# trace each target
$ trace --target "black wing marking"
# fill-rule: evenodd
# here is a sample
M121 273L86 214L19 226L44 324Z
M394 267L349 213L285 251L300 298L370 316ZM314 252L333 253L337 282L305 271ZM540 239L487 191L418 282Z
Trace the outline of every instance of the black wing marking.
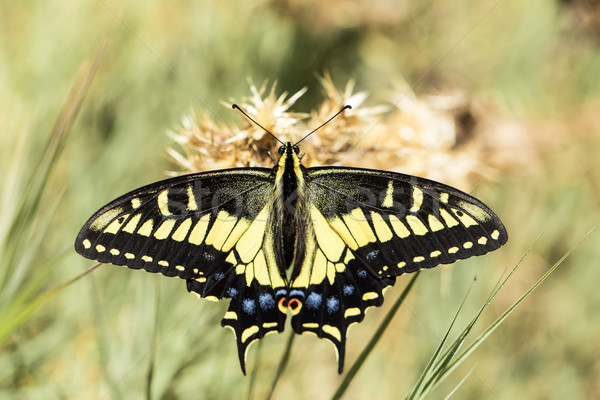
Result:
M272 170L259 168L245 168L186 175L147 185L122 196L103 207L90 218L81 230L75 242L75 250L86 258L186 279L188 290L208 299L231 298L230 305L221 325L231 327L235 333L241 365L245 371L245 355L249 344L271 331L282 332L286 315L278 311L274 291L285 284L279 275L279 270L274 263L275 248L269 231L274 189Z
M447 185L421 178L390 172L349 168L322 167L308 169L308 190L306 251L291 286L301 288L306 295L303 308L292 320L292 326L297 333L308 331L331 341L337 349L340 373L343 367L346 336L349 325L363 320L366 308L383 304L383 289L395 282L395 276L486 253L498 248L507 241L507 233L499 218L483 203L471 196Z
M382 277L393 276L450 263L476 255L481 255L501 247L509 239L505 227L492 210L479 200L459 190L435 181L392 172L350 168L311 168L309 172L311 187L315 192L311 200L360 259L367 262L371 271ZM362 230L364 235L353 233Z

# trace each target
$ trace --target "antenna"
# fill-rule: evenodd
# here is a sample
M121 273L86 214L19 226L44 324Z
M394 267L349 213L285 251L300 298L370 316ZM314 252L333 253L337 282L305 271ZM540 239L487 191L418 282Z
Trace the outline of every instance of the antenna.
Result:
M237 110L240 112L247 118L255 124L261 128L270 135L283 145L286 145L273 134L253 119L236 104L232 104L232 109Z
M300 140L293 145L297 145L313 133L320 129L321 128L332 120L340 114L347 109L351 109L353 108L349 105L345 105L344 107L329 119L318 127L306 135Z

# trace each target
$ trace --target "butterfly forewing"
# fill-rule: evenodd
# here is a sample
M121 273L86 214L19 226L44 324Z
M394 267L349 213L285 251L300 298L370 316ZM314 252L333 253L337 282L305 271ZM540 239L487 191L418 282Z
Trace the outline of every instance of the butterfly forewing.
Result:
M499 218L484 204L475 198L454 188L434 181L392 172L349 168L314 168L310 170L312 198L315 204L330 224L360 260L366 263L372 272L380 276L395 276L477 255L481 255L498 248L507 241L507 233Z

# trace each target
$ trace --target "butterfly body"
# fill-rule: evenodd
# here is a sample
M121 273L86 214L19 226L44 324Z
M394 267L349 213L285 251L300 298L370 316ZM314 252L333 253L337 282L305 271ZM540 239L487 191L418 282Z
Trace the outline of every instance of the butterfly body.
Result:
M186 175L151 184L124 195L106 205L91 217L81 230L75 244L76 251L88 258L186 279L188 290L210 300L231 299L221 324L234 330L241 365L244 372L248 345L270 333L283 331L286 318L290 314L292 328L298 334L310 332L333 343L338 355L339 371L343 369L347 327L364 319L366 309L383 304L383 290L394 283L398 275L490 252L508 241L506 230L496 215L480 201L465 193L440 183L399 173L355 168L333 167L306 168L301 163L297 146L287 142L280 150L280 157L274 168L241 168Z

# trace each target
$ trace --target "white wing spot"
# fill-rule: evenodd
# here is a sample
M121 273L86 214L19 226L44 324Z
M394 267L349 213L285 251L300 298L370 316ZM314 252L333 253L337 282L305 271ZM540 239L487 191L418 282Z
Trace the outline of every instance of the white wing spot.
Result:
M393 235L391 230L387 223L378 212L371 211L371 216L373 225L375 229L375 232L380 242L386 242L392 239Z
M470 214L476 219L480 222L486 222L491 219L490 215L477 205L464 201L459 201L457 205Z
M379 296L379 294L375 292L367 292L362 296L362 300L365 301L377 299Z
M174 227L176 220L174 219L168 219L164 221L163 222L154 233L154 237L157 239L162 240L166 239L170 234Z
M440 209L440 214L448 227L451 227L459 225L459 223L456 219L452 217L450 213L444 209Z
M413 231L415 235L419 235L420 236L425 235L429 232L427 228L423 223L417 216L411 215L406 215L406 220Z
M138 228L137 234L144 236L149 237L152 231L153 227L153 221L154 220L150 219L146 221L145 221L139 229Z
M449 194L447 193L440 193L439 198L442 203L447 204L449 200Z
M355 307L353 308L349 308L345 310L344 317L347 318L354 316L359 316L361 313L360 309Z
M419 211L422 205L423 198L423 194L422 190L415 186L413 186L413 203L410 209L411 212L415 213Z
M132 217L126 225L122 230L123 231L129 233L134 233L137 226L141 218L141 213L138 213Z
M97 231L102 229L106 227L109 223L123 212L123 207L118 207L109 210L105 212L96 218L90 225L90 229Z
M207 214L200 218L192 230L189 235L188 240L191 244L200 245L204 239L206 232L208 226L210 222L210 214Z
M184 240L187 236L192 224L192 220L191 218L187 218L182 222L171 236L172 240L180 242Z
M330 335L335 338L338 342L341 341L341 334L339 329L333 326L329 325L323 325L322 328L323 332L324 332Z
M428 215L428 220L429 226L432 232L434 232L439 231L444 229L444 225L432 214Z
M193 188L191 184L190 183L187 187L188 204L187 207L188 211L194 211L198 210L198 206L196 202L195 196L193 192Z
M393 194L394 190L393 185L393 181L389 179L388 186L385 197L382 203L382 207L391 208L393 205Z
M169 211L168 204L168 193L169 191L170 190L166 189L159 193L157 200L158 204L158 207L160 211L163 215L168 216L172 215L173 214Z
M121 227L130 214L123 214L114 220L104 229L103 233L106 233L117 234L121 228Z
M390 214L389 219L391 224L394 231L400 238L404 238L409 237L411 233L410 232L407 228L404 223L399 220L396 216Z
M454 213L459 219L465 227L474 226L478 224L471 216L460 210L456 209L451 209Z

